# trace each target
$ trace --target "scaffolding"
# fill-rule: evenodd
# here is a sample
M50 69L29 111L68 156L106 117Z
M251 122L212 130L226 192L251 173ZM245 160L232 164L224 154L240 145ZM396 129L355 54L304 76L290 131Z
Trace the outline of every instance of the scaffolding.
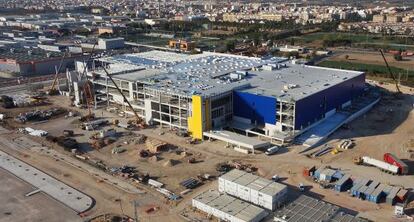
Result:
M279 101L279 103L277 107L276 108L276 118L280 123L282 127L282 132L293 135L295 130L295 102L293 101Z

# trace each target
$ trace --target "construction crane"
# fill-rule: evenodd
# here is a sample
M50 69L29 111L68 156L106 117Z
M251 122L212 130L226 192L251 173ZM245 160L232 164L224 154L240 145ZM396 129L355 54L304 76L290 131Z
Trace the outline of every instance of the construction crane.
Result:
M90 81L89 81L86 73L87 69L87 65L91 59L92 59L96 44L96 42L95 42L90 53L90 55L88 59L84 65L82 75L81 73L80 79L82 79L82 77L85 77L85 82L83 86L83 90L85 97L85 102L88 110L88 114L85 119L92 119L94 118L94 114L92 112L91 108L94 103L94 97Z
M102 66L103 69L107 76L114 85L117 90L121 95L123 98L124 102L126 102L133 113L136 119L136 124L141 126L142 127L146 126L145 125L144 120L140 117L139 116L134 109L126 97L113 79L110 74L105 67L106 66Z
M395 84L398 95L399 93L400 95L401 91L399 87L399 83L391 69L385 57L384 53L382 49L379 49L380 52L385 63L389 73L390 73L391 76Z
M60 72L62 65L63 67L63 62L66 56L66 54L65 52L61 60L60 61L58 68L55 67L55 73L56 71L55 75L51 88L49 90L48 94L51 95L56 95L58 92L57 88L56 90L55 88L57 84L58 80L58 76Z

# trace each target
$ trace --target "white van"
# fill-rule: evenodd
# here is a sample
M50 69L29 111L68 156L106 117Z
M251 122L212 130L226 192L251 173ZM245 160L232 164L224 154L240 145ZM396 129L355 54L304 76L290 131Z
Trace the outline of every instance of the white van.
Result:
M267 155L272 155L278 152L280 148L279 146L274 146L272 147L267 149L265 153Z

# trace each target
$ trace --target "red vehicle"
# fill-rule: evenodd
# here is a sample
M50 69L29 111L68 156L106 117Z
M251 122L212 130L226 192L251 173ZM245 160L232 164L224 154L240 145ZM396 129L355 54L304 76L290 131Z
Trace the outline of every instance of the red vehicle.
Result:
M407 164L405 163L394 155L390 153L385 153L384 156L384 161L390 164L397 166L399 169L399 174L405 175L408 174L409 169Z

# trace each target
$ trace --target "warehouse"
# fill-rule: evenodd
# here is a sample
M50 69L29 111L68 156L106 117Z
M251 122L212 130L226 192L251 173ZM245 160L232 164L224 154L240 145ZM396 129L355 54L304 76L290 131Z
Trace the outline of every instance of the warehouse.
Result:
M74 61L78 59L81 60L82 56L81 54L72 54L68 55L62 60L64 53L58 52L51 52L41 49L32 49L28 50L24 48L5 47L0 49L0 72L4 72L8 73L19 74L24 76L33 75L38 75L55 74L57 69L62 61L61 73L62 72L67 69L74 69Z
M244 200L273 211L274 210L285 202L287 195L287 186L243 171L237 169L233 169L233 170L225 174L219 178L219 191L236 197Z
M243 201L225 194L222 194L215 190L208 190L198 195L192 199L192 206L204 212L209 215L212 215L224 221L235 222L259 222L269 214L265 210Z
M207 52L195 55L180 54L170 52L151 51L140 53L120 55L95 60L97 70L91 70L89 75L105 80L105 75L99 67L103 65L108 67L114 78L122 79L124 75L129 77L124 84L132 87L124 90L131 95L136 95L130 98L134 103L141 104L142 115L149 124L158 124L188 130L194 139L204 139L205 133L211 130L219 130L229 127L246 135L255 135L283 141L301 134L338 111L352 104L352 101L363 94L365 86L365 74L361 72L333 69L301 65L283 58L264 59ZM113 66L119 67L126 66L134 66L147 70L136 73L135 69L111 72ZM94 81L103 88L107 88L105 81Z

